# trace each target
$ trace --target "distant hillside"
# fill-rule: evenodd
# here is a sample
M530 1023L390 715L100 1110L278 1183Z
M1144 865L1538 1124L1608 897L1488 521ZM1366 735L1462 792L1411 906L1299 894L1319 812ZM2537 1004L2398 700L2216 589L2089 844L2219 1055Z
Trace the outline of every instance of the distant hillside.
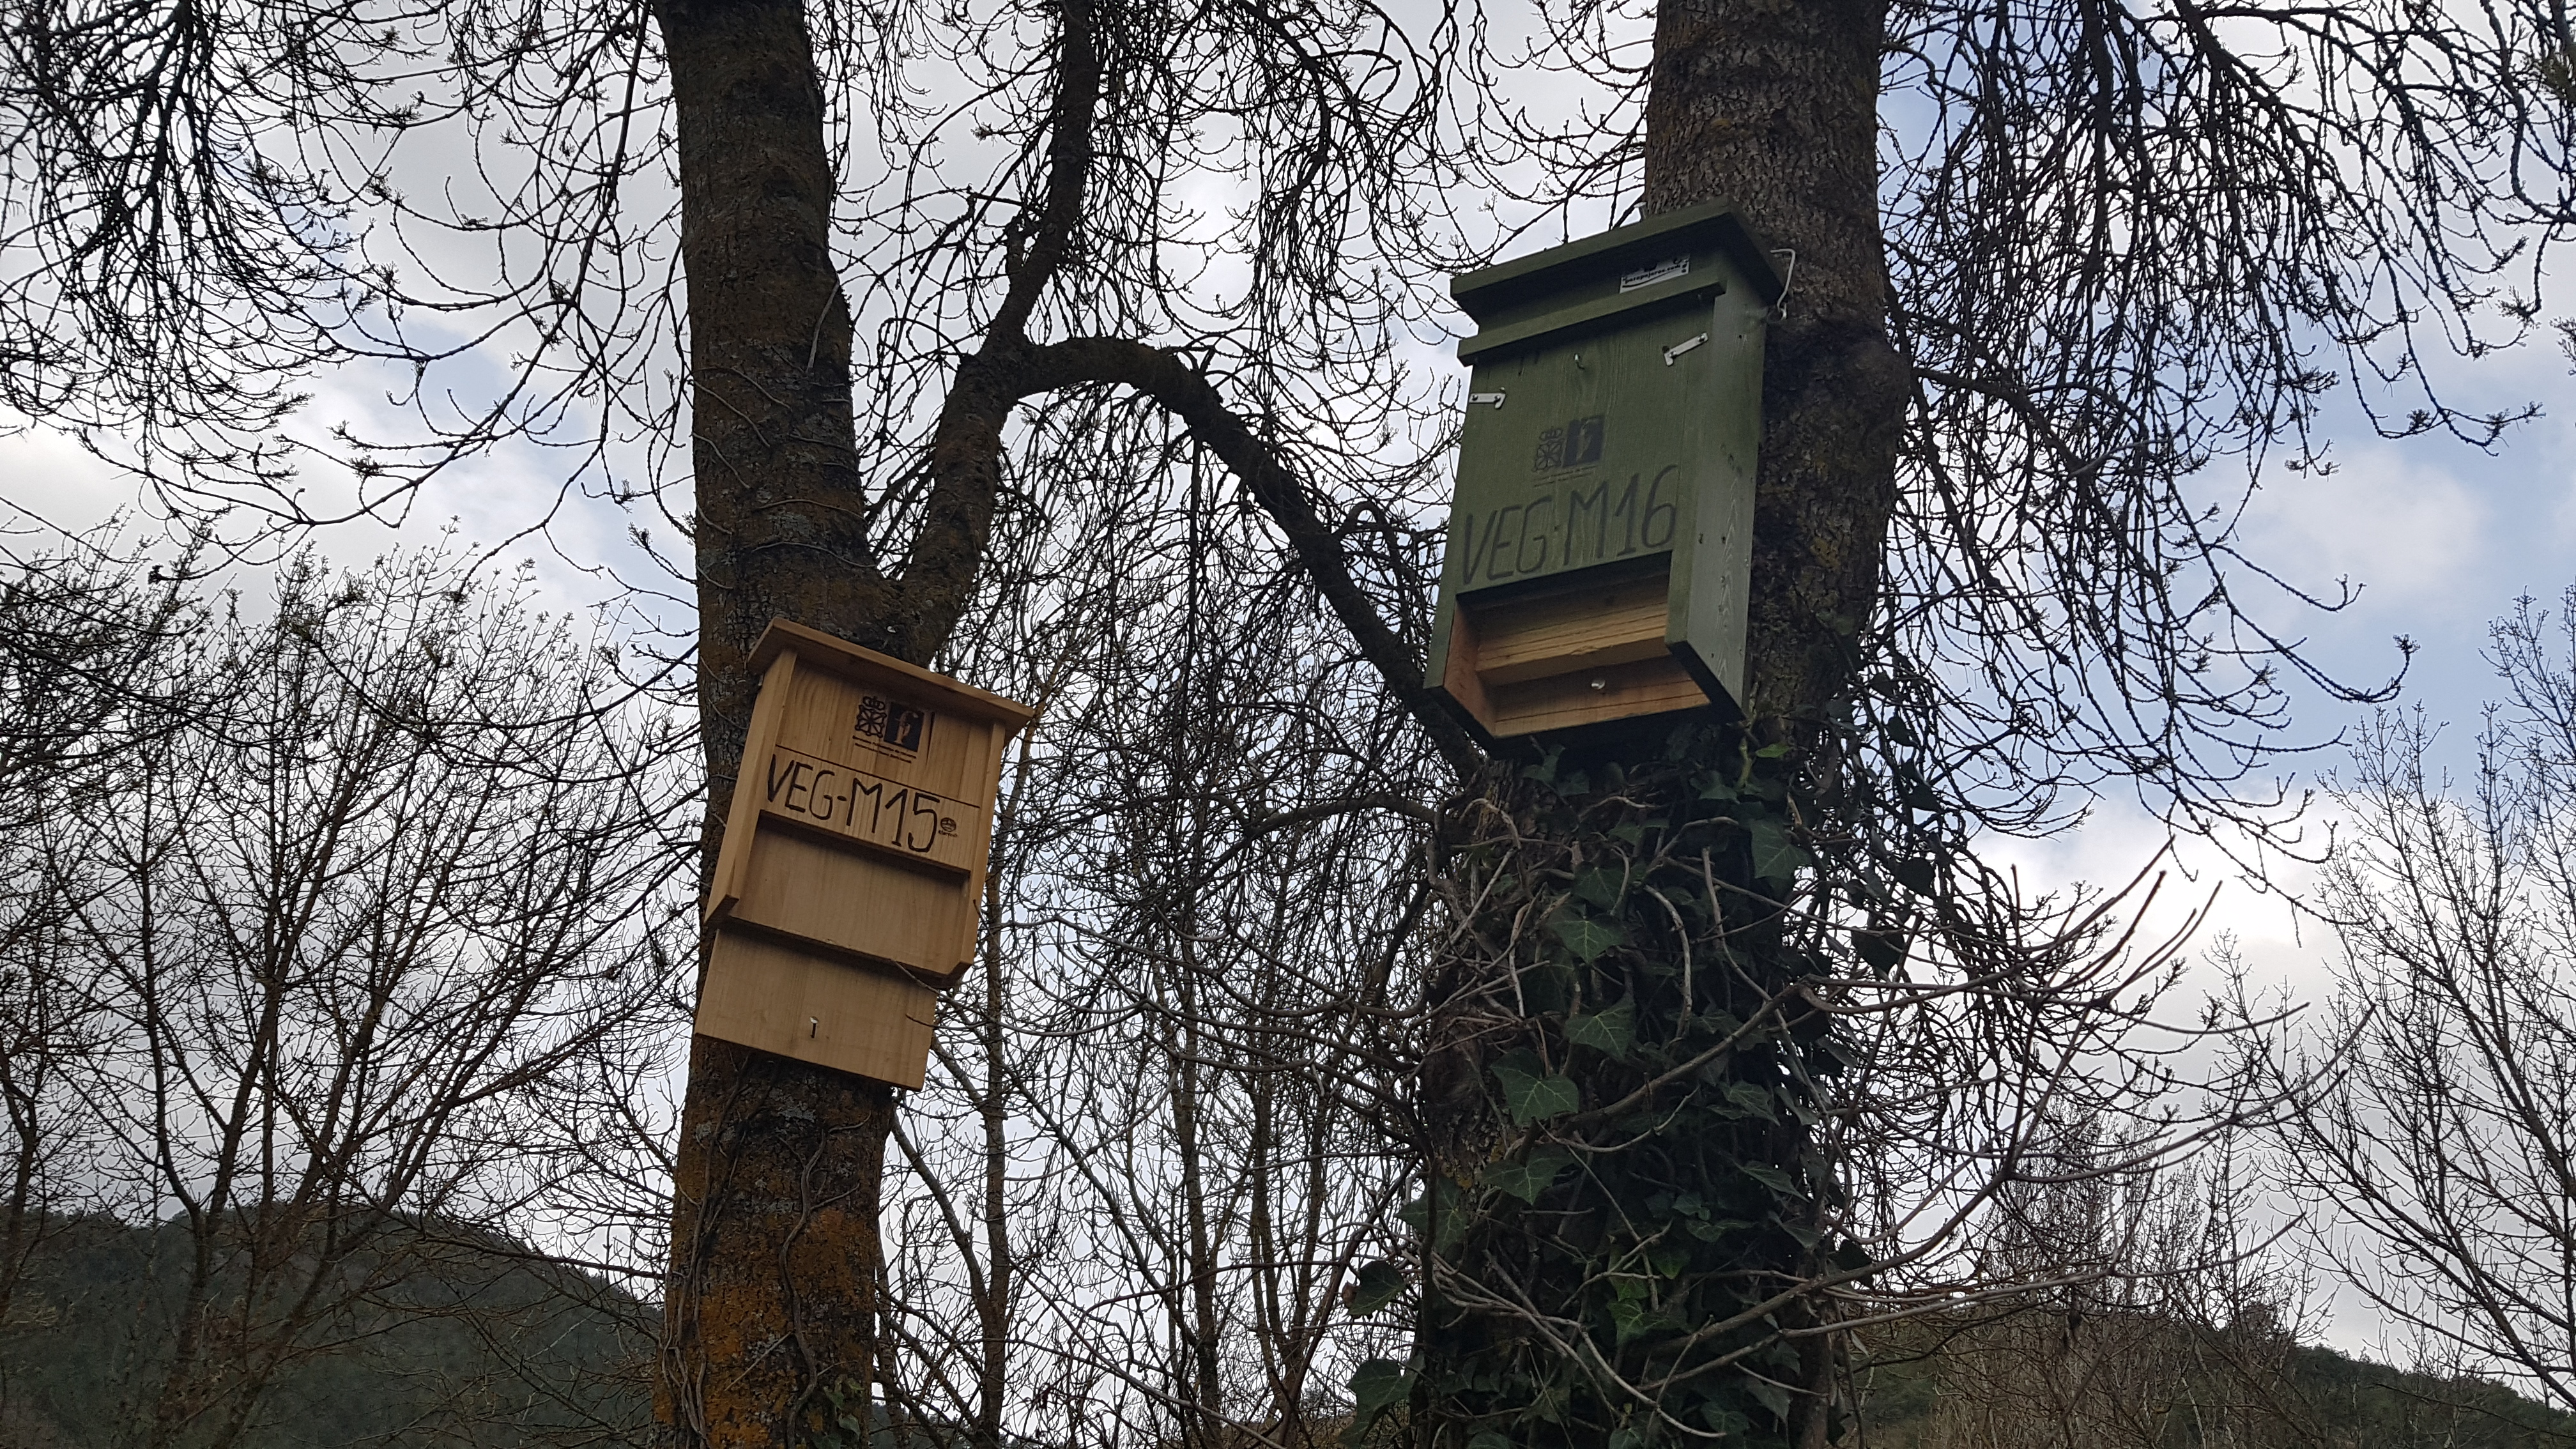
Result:
M2328 1449L2565 1449L2576 1444L2576 1420L2489 1382L2414 1373L2295 1343L2264 1329L2209 1329L2138 1314L2080 1319L2034 1313L1977 1325L1911 1325L1876 1345L1879 1362L1858 1372L1864 1410L1840 1442L1870 1449Z
M352 1320L330 1325L330 1351L282 1371L240 1449L430 1448L517 1449L539 1443L638 1443L651 1414L645 1376L657 1311L612 1285L524 1258L502 1243L459 1236L430 1247L435 1272L409 1279ZM187 1235L173 1225L151 1230L88 1218L49 1224L57 1235L21 1285L0 1329L0 1449L118 1449L135 1441L170 1353L182 1301Z
M2352 1443L2389 1446L2438 1445L2477 1449L2481 1446L2560 1446L2576 1443L2576 1418L2557 1412L2492 1383L2405 1372L2319 1348L2301 1348L2294 1357L2292 1380L2329 1423L2348 1432Z
M2276 1332L2196 1329L2138 1314L2077 1320L2034 1313L1984 1322L1913 1324L1869 1344L1877 1360L1856 1372L1864 1409L1839 1442L1869 1449L2576 1449L2576 1421L2488 1383L2414 1374L2290 1342ZM241 1449L599 1449L644 1443L651 1413L646 1376L657 1313L649 1303L586 1276L531 1262L509 1244L458 1236L437 1243L439 1272L372 1306L367 1321L341 1325L343 1343L282 1375ZM50 1224L59 1234L0 1323L0 1449L123 1449L137 1439L178 1312L185 1233L88 1220Z

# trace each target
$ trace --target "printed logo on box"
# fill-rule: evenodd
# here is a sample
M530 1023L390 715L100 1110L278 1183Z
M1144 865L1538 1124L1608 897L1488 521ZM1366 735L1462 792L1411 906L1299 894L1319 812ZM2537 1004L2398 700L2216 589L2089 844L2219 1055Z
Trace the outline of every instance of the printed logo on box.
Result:
M1576 468L1598 463L1602 459L1605 431L1603 414L1573 420L1561 428L1551 427L1540 432L1532 471L1542 473Z
M854 742L874 747L891 749L908 754L917 754L922 747L928 724L928 712L875 695L861 695L854 728Z

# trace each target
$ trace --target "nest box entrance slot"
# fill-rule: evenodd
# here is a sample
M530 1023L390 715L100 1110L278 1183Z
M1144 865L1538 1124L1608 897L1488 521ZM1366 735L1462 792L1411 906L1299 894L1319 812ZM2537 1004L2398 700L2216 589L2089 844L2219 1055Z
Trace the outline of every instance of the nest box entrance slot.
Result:
M1592 570L1536 588L1462 598L1454 614L1441 685L1491 736L1506 737L1707 705L1711 698L1668 645L1670 576L1667 558L1655 556L1621 567Z

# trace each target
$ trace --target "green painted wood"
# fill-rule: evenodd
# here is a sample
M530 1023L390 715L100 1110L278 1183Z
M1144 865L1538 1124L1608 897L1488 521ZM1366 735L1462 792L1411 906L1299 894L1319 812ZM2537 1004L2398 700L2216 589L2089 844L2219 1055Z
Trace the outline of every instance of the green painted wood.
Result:
M1618 278L1678 248L1720 253L1769 306L1777 302L1785 285L1766 243L1745 227L1727 202L1717 202L1663 214L1538 253L1453 277L1452 300L1483 325L1492 326L1590 298L1605 281L1614 291Z
M1519 322L1486 327L1458 345L1459 361L1473 365L1496 360L1509 353L1569 341L1578 335L1640 325L1658 314L1686 309L1726 290L1724 280L1713 268L1701 267L1696 274L1683 274L1667 281L1542 311Z
M1730 211L1703 207L1608 233L1457 279L1452 291L1486 327L1459 349L1473 364L1429 672L1434 685L1444 677L1455 612L1572 581L1588 570L1631 568L1659 557L1669 574L1667 645L1722 708L1738 708L1744 684L1744 647L1765 319L1780 290L1765 253Z

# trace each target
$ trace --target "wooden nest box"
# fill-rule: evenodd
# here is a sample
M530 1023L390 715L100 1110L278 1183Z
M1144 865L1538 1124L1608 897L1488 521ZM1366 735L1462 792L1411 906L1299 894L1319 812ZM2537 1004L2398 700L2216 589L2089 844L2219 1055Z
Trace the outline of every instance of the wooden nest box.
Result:
M1453 279L1452 295L1481 328L1458 351L1473 368L1428 672L1433 691L1489 742L1710 705L1740 714L1765 324L1783 289L1764 246L1722 205L1658 217Z
M778 619L763 633L750 662L760 682L706 910L709 951L695 1025L701 1034L912 1088L924 1080L937 992L955 983L978 953L982 902L1004 748L1032 716L1022 705L811 629Z

